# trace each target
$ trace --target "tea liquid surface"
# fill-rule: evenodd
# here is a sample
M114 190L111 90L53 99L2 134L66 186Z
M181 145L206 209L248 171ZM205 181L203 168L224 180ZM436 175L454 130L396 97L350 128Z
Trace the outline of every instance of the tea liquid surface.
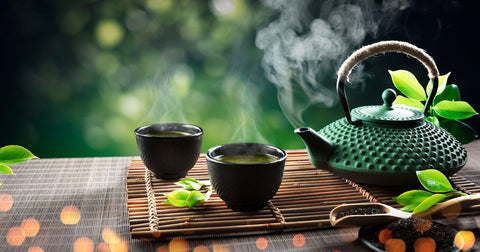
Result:
M178 131L158 131L160 132L155 132L144 134L145 136L156 137L178 137L192 135L191 133Z
M215 157L215 159L225 162L241 164L252 164L263 163L267 163L275 161L279 159L278 157L270 154L264 153L259 153L261 152L257 153L240 154L232 155L220 155Z

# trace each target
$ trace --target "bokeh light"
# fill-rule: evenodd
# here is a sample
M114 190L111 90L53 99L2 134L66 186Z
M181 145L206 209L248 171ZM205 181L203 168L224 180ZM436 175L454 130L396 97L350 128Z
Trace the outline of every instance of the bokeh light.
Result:
M182 238L178 237L176 237L171 240L169 244L169 251L176 251L181 252L185 251L185 252L189 250L189 246L188 241Z
M78 223L81 217L80 212L78 208L72 205L71 205L63 208L60 215L60 218L63 224L68 225L74 225Z
M74 250L74 252L93 252L94 248L94 246L93 242L90 238L86 237L79 237L75 242L73 246Z
M6 239L8 244L12 246L19 246L24 242L25 238L25 231L20 227L13 227L11 228L10 228L6 235Z
M34 218L27 218L22 222L21 229L22 227L25 233L25 236L29 237L36 236L39 231L40 225L38 221Z
M214 242L212 246L213 252L230 252L230 248L227 246L223 244L216 242Z
M450 219L457 218L460 213L462 209L461 204L456 204L449 206L442 210L442 215L445 217Z
M124 252L128 251L129 247L129 245L127 241L126 241L110 228L109 227L105 227L102 232L102 236L104 240L109 246L111 252Z
M387 240L391 239L392 237L392 231L388 229L384 229L380 231L378 237L380 243L385 244Z
M200 245L196 247L193 249L193 252L209 252L209 250L206 246L202 245Z
M385 251L388 252L404 252L406 249L406 245L404 241L400 239L390 239L386 241L385 246Z
M256 241L256 245L257 249L261 250L265 250L268 246L268 241L267 239L263 237L259 237Z
M169 10L172 6L172 0L147 0L146 3L149 8L153 10L160 11L158 12Z
M10 210L12 208L13 204L13 200L11 195L7 193L1 193L0 196L0 212L6 212Z
M26 251L29 252L44 252L44 251L41 247L35 246L36 247L31 247Z
M156 230L152 232L152 236L156 238L159 238L161 236L161 232Z
M95 251L98 252L113 252L110 249L110 245L108 243L104 242L103 242L99 244L98 244Z
M414 218L413 221L413 225L415 229L421 232L423 232L428 231L431 227L433 223L432 217L430 216L424 216L426 217L418 218Z
M423 237L417 239L414 244L414 250L417 252L435 252L436 250L436 241L431 238L427 237Z
M211 0L211 2L214 12L218 13L219 15L223 15L231 13L235 8L234 2L231 0Z
M158 246L155 251L156 252L169 252L169 247L165 245L161 245L163 246Z
M297 247L303 247L305 245L306 241L305 236L302 234L296 234L295 236L294 234L293 241L292 239L294 245Z
M123 38L124 34L124 30L120 25L119 23L114 20L104 20L100 22L99 23L96 30L96 37L98 42L101 46L108 47L113 47L117 45Z
M455 245L459 248L463 250L467 250L472 248L475 243L475 236L472 231L460 231L456 234L455 239Z

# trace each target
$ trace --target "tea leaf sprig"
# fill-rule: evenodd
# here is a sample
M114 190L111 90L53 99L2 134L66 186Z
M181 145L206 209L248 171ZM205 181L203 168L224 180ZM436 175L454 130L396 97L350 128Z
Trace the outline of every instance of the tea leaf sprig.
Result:
M184 207L186 206L190 208L200 203L208 200L212 193L212 187L209 181L205 182L201 182L191 178L186 178L176 183L174 183L184 188L182 189L177 189L167 194L164 194L168 199L162 203L168 204L179 207ZM206 193L199 192L204 186L208 186L207 191Z
M0 148L0 173L10 174L14 174L12 170L8 165L15 164L23 163L33 158L38 158L29 151L29 150L21 146L15 145L8 145ZM0 189L3 188L3 184L0 179Z
M447 81L450 73L438 77L438 88L432 104L428 110L429 116L425 119L443 128L464 144L468 143L477 138L477 133L472 127L460 121L479 114L467 102L461 101L460 93L457 85L453 84L447 85ZM393 103L409 106L423 112L424 104L421 102L425 102L428 96L425 94L430 93L432 86L431 80L427 85L426 92L417 79L411 72L404 70L388 71L396 88L406 96L399 95Z
M411 190L403 193L393 199L403 206L400 210L408 212L418 213L426 210L435 204L449 197L463 196L468 195L460 192L459 192L454 189L446 176L438 170L432 169L427 169L429 170L417 171L416 173L419 180L422 185L428 191L422 190Z

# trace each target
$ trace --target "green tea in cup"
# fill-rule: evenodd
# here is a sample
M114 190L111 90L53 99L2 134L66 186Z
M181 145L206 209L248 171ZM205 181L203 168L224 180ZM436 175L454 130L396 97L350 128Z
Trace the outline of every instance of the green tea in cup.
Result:
M255 152L253 153L237 154L219 155L214 158L218 160L224 162L242 164L248 164L269 163L275 161L279 159L279 157L267 153Z
M155 131L157 132L153 132L142 134L149 137L179 137L192 135L192 134L188 132L176 131Z

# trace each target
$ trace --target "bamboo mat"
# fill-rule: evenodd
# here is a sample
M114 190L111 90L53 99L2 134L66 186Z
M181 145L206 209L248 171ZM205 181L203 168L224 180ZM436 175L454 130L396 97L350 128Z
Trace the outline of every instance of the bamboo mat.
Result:
M289 150L282 183L277 193L264 209L254 212L236 212L229 209L214 191L208 201L191 208L181 208L161 203L166 200L164 194L180 188L175 182L155 178L139 159L133 159L130 164L127 176L127 187L130 228L132 238L167 239L174 237L184 237L189 238L209 236L226 236L230 235L271 233L275 232L330 227L329 218L329 213L335 206L345 203L381 202L396 207L401 207L392 198L409 188L391 188L357 184L351 181L340 178L324 170L315 168L308 159L308 153L304 150ZM209 180L205 156L202 154L194 168L190 170L187 177L199 180ZM469 193L480 192L480 187L473 183L459 176L453 176L452 181L459 190Z

